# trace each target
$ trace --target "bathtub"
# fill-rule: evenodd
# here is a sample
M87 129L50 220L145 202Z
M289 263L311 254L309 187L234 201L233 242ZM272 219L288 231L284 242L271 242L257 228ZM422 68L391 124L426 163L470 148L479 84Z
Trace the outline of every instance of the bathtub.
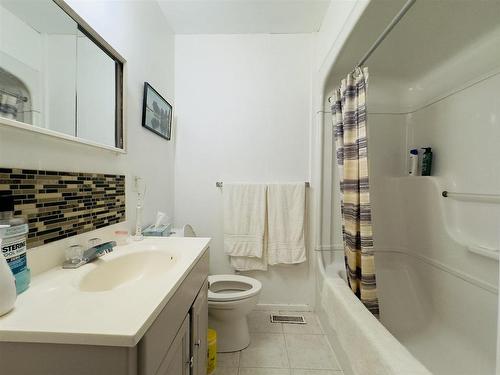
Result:
M332 253L323 251L317 254L317 312L331 342L339 353L339 359L347 374L363 375L368 374L382 374L489 375L495 373L496 333L496 320L498 293L495 287L470 278L423 257L403 251L385 251L376 253L377 279L380 307L380 321L375 318L352 293L345 280L344 263L332 261L329 257L342 259L341 252Z

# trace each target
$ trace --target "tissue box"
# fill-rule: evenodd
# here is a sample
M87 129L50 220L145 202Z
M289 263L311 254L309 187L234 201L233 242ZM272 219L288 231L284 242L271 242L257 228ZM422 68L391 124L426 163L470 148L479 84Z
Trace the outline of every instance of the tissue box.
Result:
M143 229L142 233L144 236L148 236L165 237L169 236L171 232L171 224L165 224L159 225L156 229L154 224L151 225Z

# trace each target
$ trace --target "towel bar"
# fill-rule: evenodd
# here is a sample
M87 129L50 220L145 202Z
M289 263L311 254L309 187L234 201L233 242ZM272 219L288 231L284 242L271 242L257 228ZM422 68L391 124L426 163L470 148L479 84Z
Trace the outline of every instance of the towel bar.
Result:
M216 187L218 188L222 188L223 186L223 182L219 181L215 183ZM306 188L310 187L310 183L309 182L305 182L305 184Z

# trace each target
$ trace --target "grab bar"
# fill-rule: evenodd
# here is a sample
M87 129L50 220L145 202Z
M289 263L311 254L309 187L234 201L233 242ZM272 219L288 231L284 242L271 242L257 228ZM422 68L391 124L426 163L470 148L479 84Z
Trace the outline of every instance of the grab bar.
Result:
M451 198L456 200L467 201L487 202L490 203L500 203L500 195L494 194L486 194L464 193L459 193L455 192L443 191L441 195L445 198Z
M492 249L481 246L470 245L466 247L470 252L486 257L497 260L498 262L500 253L500 249Z

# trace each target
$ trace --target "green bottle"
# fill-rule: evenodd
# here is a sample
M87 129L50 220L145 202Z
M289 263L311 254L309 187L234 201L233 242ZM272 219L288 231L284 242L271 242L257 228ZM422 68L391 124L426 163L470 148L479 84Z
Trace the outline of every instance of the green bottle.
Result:
M422 158L422 166L421 175L424 176L429 176L431 175L432 165L432 160L433 156L432 149L431 147L426 147L421 149L425 150L425 151Z

